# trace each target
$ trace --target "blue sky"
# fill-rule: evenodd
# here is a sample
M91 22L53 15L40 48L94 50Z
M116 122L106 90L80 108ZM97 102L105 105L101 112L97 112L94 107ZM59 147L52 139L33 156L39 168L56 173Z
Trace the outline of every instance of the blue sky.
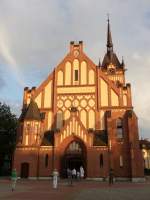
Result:
M139 119L140 135L144 137L150 137L150 120L149 116L150 110L150 80L149 76L150 72L150 0L108 0L104 1L94 0L47 0L43 1L39 0L0 0L0 101L4 101L12 107L13 112L19 114L22 103L23 88L26 86L38 86L48 75L52 70L63 58L67 53L69 49L69 42L72 40L84 40L84 50L91 59L98 64L99 57L102 60L106 50L106 25L107 13L110 13L111 26L114 49L120 59L123 55L127 70L126 75L126 80L131 83L132 89L134 110L137 114Z

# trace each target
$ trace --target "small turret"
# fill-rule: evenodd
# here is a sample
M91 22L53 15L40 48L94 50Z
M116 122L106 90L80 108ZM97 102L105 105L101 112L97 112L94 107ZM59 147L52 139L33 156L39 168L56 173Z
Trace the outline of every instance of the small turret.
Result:
M98 65L99 69L101 66L101 62L99 57L99 61Z
M121 64L122 68L125 68L124 58L122 56L122 63Z

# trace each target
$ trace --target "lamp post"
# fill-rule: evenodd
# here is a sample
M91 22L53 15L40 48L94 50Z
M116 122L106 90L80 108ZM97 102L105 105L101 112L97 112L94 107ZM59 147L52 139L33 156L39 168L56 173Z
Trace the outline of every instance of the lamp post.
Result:
M55 154L55 141L54 143L55 137L55 131L53 131L53 136L52 149L52 175L54 170Z
M109 160L109 185L110 183L110 173L112 169L112 160L111 162L112 158L112 142L110 138L109 142L108 147L109 158L108 156Z
M113 168L112 167L112 163L111 161L112 157L111 159L112 147L112 143L110 138L108 147L109 157L109 169Z

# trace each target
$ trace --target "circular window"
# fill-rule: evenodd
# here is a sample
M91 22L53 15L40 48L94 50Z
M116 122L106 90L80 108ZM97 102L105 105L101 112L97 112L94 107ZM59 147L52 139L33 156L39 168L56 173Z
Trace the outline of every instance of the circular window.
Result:
M65 105L68 109L71 105L71 101L70 100L67 100L65 101Z
M88 106L87 105L87 101L83 99L81 102L81 106L84 107Z
M63 105L63 101L61 100L60 99L57 103L58 108L61 108Z

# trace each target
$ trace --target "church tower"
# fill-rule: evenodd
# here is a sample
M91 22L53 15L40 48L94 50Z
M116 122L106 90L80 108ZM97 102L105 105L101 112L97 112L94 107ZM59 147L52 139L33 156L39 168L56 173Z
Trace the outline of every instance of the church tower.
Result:
M101 67L102 72L107 75L107 77L111 80L117 85L124 85L125 83L125 67L123 58L122 57L122 62L120 62L117 56L114 52L113 47L112 36L110 26L110 21L108 17L107 23L108 21L107 28L107 51L104 57Z

